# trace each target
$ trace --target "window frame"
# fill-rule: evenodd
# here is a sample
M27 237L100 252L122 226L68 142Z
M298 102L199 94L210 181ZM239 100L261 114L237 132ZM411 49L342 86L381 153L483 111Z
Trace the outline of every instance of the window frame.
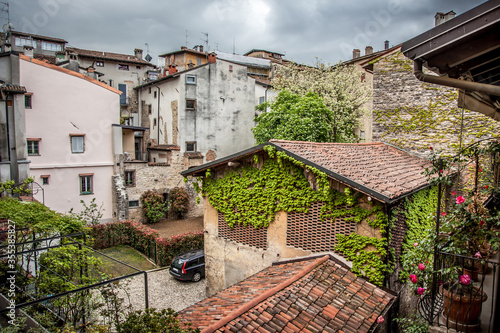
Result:
M93 179L94 173L89 173L91 174L79 174L79 183L80 195L86 195L93 194L93 186L94 182ZM84 184L83 180L84 181L86 182ZM90 191L89 189L90 186Z
M40 156L40 147L39 143L41 140L41 138L27 138L27 152L28 156ZM35 149L34 149L36 146L36 152ZM31 147L31 151L30 153L30 149Z
M188 152L196 152L197 150L197 142L195 141L186 141L185 144L185 151ZM188 147L189 145L193 145L193 150L189 150Z
M129 187L133 187L137 184L135 184L136 179L135 174L135 170L125 170L124 173L124 178L125 186ZM129 182L129 178L128 175L131 175L131 182Z
M130 70L129 65L123 64L118 64L118 70L128 71Z
M40 176L42 179L42 185L49 185L50 183L49 181L50 175L42 175Z
M128 202L129 208L139 208L140 206L139 200L129 200ZM131 203L134 203L134 205L131 205ZM136 203L138 204L135 204Z
M24 94L25 100L25 109L32 109L33 107L33 93L26 93ZM28 102L29 100L29 104Z
M70 143L71 153L76 154L81 154L85 153L85 134L70 134ZM73 143L75 138L81 138L82 140L82 147L81 151L76 151L75 152Z
M196 99L192 99L186 98L185 103L186 101L185 110L188 111L196 111L197 109L197 101ZM193 107L188 107L188 102L193 102Z
M186 75L186 84L191 85L196 85L197 83L197 79L196 75ZM188 80L191 79L192 79L192 81Z
M95 64L96 67L104 67L104 62L102 61L96 61Z

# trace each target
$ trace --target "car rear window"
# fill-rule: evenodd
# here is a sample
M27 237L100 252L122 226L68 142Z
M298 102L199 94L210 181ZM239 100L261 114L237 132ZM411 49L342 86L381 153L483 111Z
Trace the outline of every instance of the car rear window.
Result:
M185 261L186 260L178 259L174 259L171 265L172 267L179 268L179 269L182 268L183 264Z

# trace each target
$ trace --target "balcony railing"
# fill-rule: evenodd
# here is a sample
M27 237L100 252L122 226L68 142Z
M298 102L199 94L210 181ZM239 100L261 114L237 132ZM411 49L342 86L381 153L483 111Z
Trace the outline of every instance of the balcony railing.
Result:
M498 278L498 254L492 259L487 260L441 252L436 259L439 272L436 276L436 289L435 296L430 292L419 301L419 313L433 325L464 332L493 332L494 306L497 301L497 290L495 284Z

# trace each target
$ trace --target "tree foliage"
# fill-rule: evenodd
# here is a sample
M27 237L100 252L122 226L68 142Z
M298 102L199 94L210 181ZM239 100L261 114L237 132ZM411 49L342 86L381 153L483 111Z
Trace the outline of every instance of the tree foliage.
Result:
M360 118L363 114L363 106L368 100L371 95L370 87L362 82L362 72L352 65L339 64L332 66L317 61L314 67L292 64L285 64L279 67L272 81L273 88L278 91L287 90L293 95L306 96L310 93L316 94L323 102L329 112L328 116L323 115L315 125L319 129L308 128L301 123L301 130L297 131L306 134L299 138L296 131L294 137L285 137L286 132L280 137L292 140L301 140L325 142L358 142L355 132ZM259 129L253 132L258 142L262 142L263 138L260 133L265 131L259 127L267 127L271 130L274 123L265 118L259 116L257 120ZM284 100L279 98L269 105L272 111L279 109ZM310 110L317 110L318 105L314 106ZM266 106L261 106L260 110L264 111ZM289 107L291 103L286 103L284 107ZM313 134L319 130L322 134ZM307 101L296 99L302 103ZM304 112L308 110L301 107ZM290 120L296 121L297 117ZM324 133L326 127L328 133ZM292 114L297 112L291 110Z

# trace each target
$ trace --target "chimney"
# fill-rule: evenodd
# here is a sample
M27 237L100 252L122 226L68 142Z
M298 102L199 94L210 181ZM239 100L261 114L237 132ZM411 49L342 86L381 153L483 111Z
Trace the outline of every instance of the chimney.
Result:
M187 50L187 47L185 46L181 46L181 50Z
M135 56L138 60L142 60L143 58L143 50L141 49L137 49L137 47L134 51Z
M371 46L366 46L365 49L365 55L369 55L373 53L373 47Z
M215 53L211 53L209 54L208 55L208 63L215 63L216 61L216 55Z
M387 39L384 43L384 49L387 50L389 49L389 42Z
M33 47L31 46L24 45L23 47L23 51L24 55L30 58L33 58Z
M435 26L437 26L455 17L456 13L452 11L450 11L447 13L437 12L435 16Z
M203 52L204 48L202 45L199 45L199 52Z
M87 76L91 77L92 78L97 79L96 73L95 72L95 68L91 67L88 67L87 70Z
M353 59L359 58L360 56L360 50L358 49L354 49L353 52Z
M2 52L10 52L12 49L10 42L5 42L3 46L3 48Z
M175 64L171 64L171 66L170 64L168 68L169 74L170 75L171 75L178 72Z

